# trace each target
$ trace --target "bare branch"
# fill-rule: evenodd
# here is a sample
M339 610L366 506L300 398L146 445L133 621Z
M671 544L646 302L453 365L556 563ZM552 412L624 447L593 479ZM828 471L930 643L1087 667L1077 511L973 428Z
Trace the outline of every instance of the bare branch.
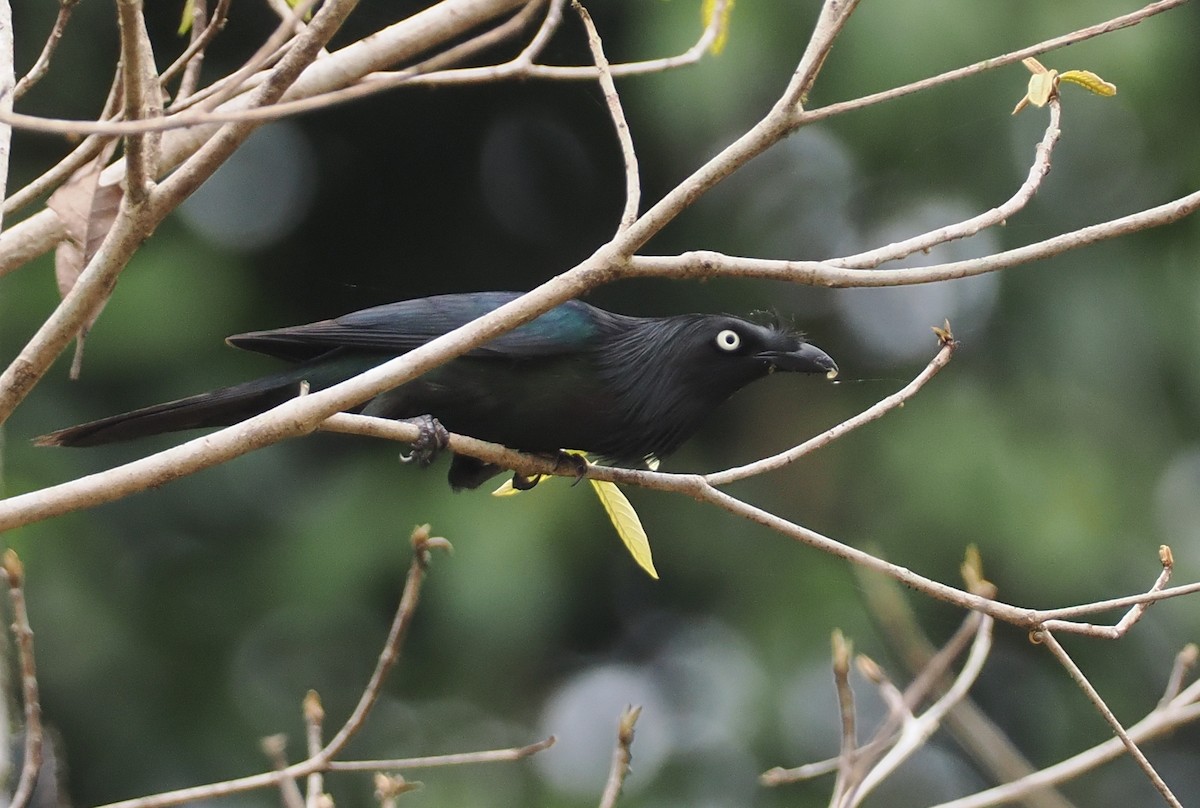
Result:
M313 759L328 761L337 756L353 736L361 727L380 694L383 683L397 661L418 603L429 560L431 549L449 549L449 543L443 538L430 538L430 525L422 525L414 529L411 539L414 553L401 599L375 670L355 709L331 741Z
M634 738L634 729L642 708L630 705L626 707L619 718L617 741L607 781L598 808L613 808L616 804L629 771L632 757L631 749Z
M699 279L719 276L769 279L832 288L887 287L930 283L979 275L1030 263L1103 241L1176 222L1200 209L1200 190L1173 201L1129 215L1086 227L1028 245L979 258L919 267L894 269L855 269L839 267L832 261L792 261L733 257L710 251L693 251L674 256L633 256L628 263L630 274L639 277L661 277Z
M853 784L855 755L858 749L855 700L849 677L852 647L840 630L835 630L832 637L832 666L841 723L841 739L838 772L830 804L837 805Z
M524 4L523 0L443 0L435 5L374 34L366 40L353 43L312 64L290 90L288 98L313 96L349 84L367 74L408 60ZM62 225L52 211L43 210L0 234L0 276L52 248L63 236ZM217 126L210 124L163 135L162 160L164 169L177 165L209 139ZM124 169L119 161L106 171L105 183L121 175ZM244 109L249 103L241 97L230 101L227 106Z
M976 632L971 649L961 671L950 688L927 710L913 720L905 724L896 743L864 777L860 786L855 790L852 805L857 805L904 761L920 748L937 729L946 715L967 693L978 677L990 652L993 622L990 617L978 614Z
M24 756L20 777L9 808L24 808L29 804L43 761L43 733L38 682L33 647L33 633L29 622L24 593L24 572L22 563L15 552L10 549L4 552L0 572L8 588L13 611L12 633L15 637L22 684L22 697L24 704Z
M953 659L964 650L971 637L971 625L965 621L941 649L937 651L923 632L911 607L899 586L893 581L855 568L856 576L872 616L880 628L879 633L915 678L905 691L905 700L915 707L933 691L942 692L950 685L946 673ZM1025 758L1005 733L968 697L962 700L946 717L946 726L957 742L995 782L1009 782L1034 774L1038 769ZM1072 804L1051 786L1031 790L1022 796L1027 808L1072 808ZM880 726L875 738L885 737L885 726Z
M475 752L402 759L345 761L330 761L326 768L327 771L357 771L390 770L420 768L431 768L458 765L495 762L509 762L521 760L551 747L557 741L553 735L541 741L521 747Z
M316 0L299 0L294 7L286 6L283 18L269 37L246 62L214 88L212 93L194 96L208 110L214 109L234 96L260 88L267 77L260 72L270 64L278 67L278 63L293 45L306 40L310 45L303 56L292 56L294 62L302 60L306 66L322 51L329 37L318 34L315 38L311 35L305 36L308 26L302 23L302 19L316 4ZM251 108L258 108L274 102L283 93L279 93L269 102L260 97L250 102ZM251 77L257 77L260 81L252 82Z
M19 99L48 73L49 66L67 25L79 0L59 0L59 9L54 24L45 44L35 63L30 69L17 83L12 92L13 100Z
M382 685L397 660L417 606L432 549L447 549L450 545L444 538L430 538L429 524L416 527L412 534L413 557L398 607L375 669L354 710L331 742L313 753L303 762L261 774L114 803L105 808L158 808L272 786L329 769L331 761L342 751L346 744L362 726L380 694ZM306 724L310 745L320 705L312 698L307 698L305 705Z
M603 45L589 13L577 0L570 0L585 27L589 47L596 65L600 85L614 125L624 160L626 187L626 201L617 232L628 229L637 218L640 200L640 184L638 162L628 125L604 50Z
M179 88L172 103L167 109L173 110L192 96L198 84L205 51L208 46L225 25L231 0L218 0L210 20L205 20L207 15L206 0L194 0L193 19L190 42L185 51L160 75L160 83L165 92L167 83L182 69L183 73Z
M515 36L529 25L542 4L540 0L534 0L525 4L517 13L499 25L466 41L438 53L403 71L414 76L433 73L463 62L484 50L506 41ZM562 0L552 0L549 12L531 43L522 51L522 55L536 47L543 34L547 40L560 20ZM399 75L392 72L378 72L363 78L364 82L373 76L382 77ZM317 96L329 99L338 91Z
M276 734L262 739L261 745L265 754L272 763L275 770L281 772L287 769L289 765L286 756L286 736L282 734ZM295 779L290 777L280 780L278 784L284 808L305 808L305 800Z
M5 216L20 209L38 197L52 190L64 182L82 166L97 156L113 138L106 136L89 136L64 158L30 183L4 200L2 209ZM107 120L117 114L121 104L121 71L117 70L115 74L103 109L98 119ZM63 221L64 237L67 237L67 223Z
M555 0L536 38L513 60L499 65L441 70L443 65L458 63L469 55L507 38L523 27L535 6L531 2L505 24L403 71L372 72L361 77L353 84L300 99L260 107L242 108L216 107L220 102L258 86L262 67L280 56L281 41L273 47L265 47L234 74L172 106L173 115L153 121L102 121L50 118L11 112L0 115L0 119L22 129L74 136L101 134L120 135L240 122L267 122L374 95L401 86L446 86L523 79L595 80L595 67L570 67L539 65L531 62L560 22L562 0ZM614 76L636 75L676 68L698 61L715 36L716 20L705 29L699 42L683 56L643 62L609 65L609 73ZM204 111L181 112L204 101ZM288 26L282 26L283 42L293 33Z
M1012 197L997 207L964 221L913 237L904 241L850 256L834 259L828 262L832 266L869 269L951 241L970 237L989 227L1005 224L1009 218L1024 208L1036 193L1050 169L1051 154L1061 135L1061 104L1056 96L1049 104L1050 114L1045 134L1035 150L1035 158L1026 179Z
M303 702L303 710L306 732L307 753L310 759L320 755L323 746L322 729L325 713L318 693L314 690L308 690ZM313 771L307 778L307 791L304 805L308 808L319 808L320 802L324 794L323 778L320 771Z
M1045 618L1041 624L1041 628L1046 631L1066 631L1109 639L1119 639L1141 618L1145 611L1154 601L1146 601L1134 603L1126 614L1113 626L1096 626L1091 624ZM1173 571L1173 561L1169 547L1163 545L1160 549L1160 558L1164 568L1147 594L1152 594L1164 591Z
M894 99L969 77L990 70L1021 62L1025 58L1038 55L1118 30L1136 25L1148 18L1185 4L1189 0L1162 0L1148 4L1139 10L999 56L988 59L896 88L815 109L804 111L801 116L804 125L847 112Z
M868 409L795 447L752 463L705 475L705 479L710 485L719 486L780 469L842 437L846 434L881 417L891 411L901 406L915 395L938 373L949 363L957 344L950 338L916 378L900 390L882 399Z
M286 780L306 776L317 764L310 760L291 765L287 769L260 774L107 804L98 808L160 808L201 800L208 800L239 793L275 786ZM552 736L541 741L521 747L434 756L386 760L328 761L319 766L326 771L373 771L395 769L429 768L484 763L519 761L551 747L556 739Z
M1159 709L1169 705L1179 694L1186 678L1194 669L1200 656L1200 647L1195 643L1188 643L1176 656L1164 693L1158 705Z
M13 23L11 5L7 0L0 0L0 117L12 110L13 98L12 89L15 81ZM0 122L0 199L7 195L9 165L12 143L12 127ZM3 219L0 215L0 234L3 230Z
M939 804L932 808L981 808L1010 803L1038 790L1067 782L1122 756L1127 751L1121 738L1113 737L1060 763L1044 768L1025 777L966 797ZM1194 697L1190 703L1173 702L1168 708L1159 707L1137 724L1129 728L1128 734L1136 743L1141 744L1170 733L1182 726L1200 719L1200 705Z
M141 0L117 0L117 6L121 37L121 54L126 116L136 121L161 117L162 107L154 56L145 23ZM159 136L151 133L130 134L125 140L126 170L125 193L129 198L133 211L138 211L146 200L158 171L158 154Z
M230 124L220 131L148 197L126 192L112 229L70 292L0 377L0 423L6 420L50 366L52 362L102 302L126 263L155 226L206 178L249 136L254 127L248 124ZM278 99L333 34L358 0L327 0L301 37L264 83L253 94L252 103L268 104ZM140 0L121 0L122 14L135 18L124 25L135 30L122 40L134 42L128 48L144 57L136 43L141 29ZM143 94L127 95L127 103L149 103ZM136 170L129 180L136 180L141 174Z
M1111 726L1129 754L1143 771L1162 796L1165 803L1173 808L1182 808L1181 804L1103 699L1073 660L1049 630L1034 632L1032 637L1034 641L1045 645L1064 667L1092 704Z
M858 0L826 0L822 4L816 23L803 56L788 86L778 104L776 109L785 110L791 115L802 112L802 106L836 40L858 5Z

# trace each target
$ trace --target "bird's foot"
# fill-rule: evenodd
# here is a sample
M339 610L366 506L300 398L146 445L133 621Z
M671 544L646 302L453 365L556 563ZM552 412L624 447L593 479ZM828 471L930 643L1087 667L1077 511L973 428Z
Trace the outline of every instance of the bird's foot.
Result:
M429 415L425 415L403 420L415 425L419 428L418 438L411 443L412 451L409 455L401 454L400 460L406 463L416 461L420 467L425 467L431 464L438 454L449 446L449 433L437 419Z
M566 471L574 475L575 479L572 484L572 486L576 485L585 478L589 465L585 456L574 452L559 451L556 457L555 472Z
M544 475L538 474L530 476L526 476L519 473L514 473L511 483L512 487L518 491L527 491L532 489L540 482Z
M555 473L565 476L569 474L575 476L574 485L585 478L589 465L585 457L577 453L560 451L554 456L555 464ZM528 476L518 473L514 473L511 483L512 487L519 491L531 490L547 475L539 474Z

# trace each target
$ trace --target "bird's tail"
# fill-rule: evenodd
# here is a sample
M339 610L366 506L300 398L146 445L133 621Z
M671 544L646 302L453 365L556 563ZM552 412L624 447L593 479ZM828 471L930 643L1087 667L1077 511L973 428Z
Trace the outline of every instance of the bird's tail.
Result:
M228 426L266 411L300 394L306 380L303 370L292 371L172 401L146 407L52 432L33 439L37 446L87 447L200 427Z

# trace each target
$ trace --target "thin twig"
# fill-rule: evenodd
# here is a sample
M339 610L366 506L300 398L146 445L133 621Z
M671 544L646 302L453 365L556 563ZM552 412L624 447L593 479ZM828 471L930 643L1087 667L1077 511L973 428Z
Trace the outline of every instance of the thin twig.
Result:
M1047 631L1067 631L1110 639L1117 639L1123 636L1143 615L1154 601L1142 601L1132 605L1125 615L1113 626L1098 626L1090 624L1056 619L1044 619L1041 624L1041 628ZM1160 548L1160 559L1163 568L1147 594L1152 594L1164 591L1173 571L1173 558L1169 547L1163 544Z
M244 92L251 87L247 80L279 57L280 53L292 45L305 41L313 42L317 39L325 40L310 49L305 58L308 64L323 48L329 37L308 35L307 25L298 33L292 23L302 20L316 4L316 0L299 0L294 7L289 5L287 15L255 53L222 83L222 87L210 97L204 98L203 107L211 111L237 93ZM259 107L265 104L257 103L251 106Z
M24 570L23 565L16 553L10 549L4 552L0 572L8 588L13 611L12 631L16 642L22 685L22 697L24 704L24 755L20 777L9 808L24 808L28 805L38 778L43 760L43 733L38 682L34 655L33 634L29 621L24 592Z
M559 27L566 0L550 0L546 4L546 12L541 24L529 42L513 61L518 64L533 65L534 61L541 53ZM534 8L536 4L530 3L526 8Z
M853 764L858 747L856 723L856 709L853 689L849 681L850 664L853 653L851 644L844 636L840 630L834 630L832 637L832 668L841 724L841 736L838 772L830 804L835 806L850 787L854 773Z
M436 54L402 71L376 71L360 77L356 83L298 100L281 102L269 106L235 110L214 110L211 102L204 105L205 111L182 117L178 112L198 105L222 93L229 95L248 92L258 86L266 76L261 70L235 81L236 75L221 79L171 108L176 114L167 128L252 121L266 122L318 109L323 109L354 99L363 98L412 79L418 79L426 74L435 74L472 57L482 51L506 41L525 28L537 11L538 2L527 2L507 20L491 29ZM286 45L281 46L260 59L259 69L279 60ZM554 0L557 8L564 0ZM552 14L554 26L559 19Z
M941 724L946 714L965 696L980 674L991 649L993 621L991 617L980 615L978 626L969 654L953 684L939 699L917 718L903 726L896 743L865 776L854 794L854 800L849 805L856 806L903 762L924 745Z
M79 0L59 0L59 9L55 21L41 52L34 64L26 74L17 82L12 94L14 100L20 99L33 86L45 76L68 23Z
M618 800L625 780L629 772L632 755L631 749L634 738L634 729L641 712L641 707L631 705L626 707L619 718L617 740L606 784L599 803L599 808L613 808Z
M112 137L92 135L87 137L65 157L37 178L3 201L3 214L7 215L18 210L38 197L55 189L73 175L77 170L97 156L111 141ZM118 69L114 74L104 106L99 116L99 120L107 120L119 114L122 107L122 72Z
M306 734L307 755L310 759L319 756L323 745L322 728L325 715L317 690L308 690L303 702L303 711ZM307 777L305 808L319 808L324 791L322 773L316 769Z
M929 89L1002 67L1021 62L1025 58L1035 56L1138 24L1151 17L1185 4L1190 0L1162 0L1148 4L1140 9L1024 48L911 83L854 99L804 111L801 115L803 124L807 124Z
M973 625L965 621L940 650L927 638L900 587L890 580L855 568L856 576L872 617L879 625L881 634L915 679L905 690L905 700L916 707L935 688L942 693L950 684L945 672L970 641ZM1037 768L1025 758L1009 737L967 696L946 716L946 726L958 743L996 783L1011 782L1036 772ZM1022 795L1028 808L1072 808L1072 804L1058 792L1048 787ZM885 731L881 725L877 738Z
M797 115L803 112L802 106L835 42L857 7L859 0L824 0L804 53L782 97L776 105L776 111L784 113L795 124Z
M401 599L375 669L354 710L333 738L315 755L309 757L313 760L329 761L336 757L362 726L382 691L382 687L388 675L398 660L407 633L413 619L428 566L431 549L447 549L450 545L444 538L430 538L429 524L414 528L411 539L414 552Z
M262 739L261 744L263 751L271 762L275 771L281 772L286 770L289 766L286 756L286 736L282 734L276 734ZM280 780L278 784L284 808L305 808L305 801L295 778L288 777Z
M286 770L265 773L103 805L98 808L158 808L231 795L273 786L284 780L307 776L316 764L312 760L290 765ZM326 771L374 771L392 769L430 768L485 763L518 761L549 748L556 742L552 736L543 740L526 746L485 751L400 759L348 761L328 761L319 767Z
M536 38L531 47L512 60L498 65L430 71L435 65L455 61L507 37L524 23L523 17L519 25L497 27L496 35L482 34L478 43L471 41L407 70L368 73L352 84L296 100L281 102L270 106L244 109L215 109L233 95L256 87L261 81L261 69L279 56L279 50L292 32L285 28L283 39L266 45L234 74L172 107L175 114L154 121L101 121L42 117L13 112L0 114L0 121L25 130L76 136L92 134L123 135L226 123L272 121L367 97L399 86L458 86L505 80L556 79L577 81L595 79L595 67L568 67L533 64L531 59L544 45L549 36ZM716 17L714 22L704 29L699 40L685 54L643 62L610 65L610 75L617 77L662 72L698 62L716 37ZM205 110L189 113L180 112L201 102ZM557 26L559 17L555 14L546 20ZM558 0L551 11L558 11ZM552 30L545 26L539 32Z
M413 556L398 607L375 669L354 710L332 741L301 762L275 771L113 803L105 808L157 808L199 800L213 799L231 794L276 785L287 779L295 779L330 769L333 760L362 726L378 698L384 681L396 662L416 610L432 550L449 548L449 543L443 538L431 538L428 524L416 527L412 534ZM312 717L305 717L311 737Z
M629 276L701 279L720 276L777 280L829 288L885 287L923 284L975 276L1026 264L1114 238L1177 222L1200 209L1200 190L1160 205L1023 246L977 258L918 267L891 269L859 269L839 267L828 261L796 261L735 257L708 250L693 251L674 256L633 256L628 263Z
M1062 665L1098 711L1110 725L1130 755L1161 795L1167 805L1173 808L1182 808L1181 804L1141 750L1091 683L1050 631L1039 631L1032 636L1035 641L1046 646Z
M1061 135L1061 105L1057 96L1049 102L1049 120L1043 137L1035 149L1035 157L1024 182L1010 198L1000 205L967 220L918 235L903 241L854 255L833 259L827 262L830 266L869 269L951 241L970 237L989 227L1001 225L1024 208L1037 192L1051 168L1051 154Z
M133 193L125 193L115 224L70 291L0 377L0 422L5 421L106 297L123 268L153 229L226 160L255 128L246 124L224 126L159 186L142 205ZM272 73L272 78L253 93L252 103L270 104L279 98L313 59L316 51L332 37L358 0L326 0L305 33ZM121 0L122 14L132 17L129 24L144 33L137 12L139 0ZM134 41L129 50L138 52L136 31L124 39ZM143 97L138 94L131 103Z
M864 411L820 434L788 450L744 465L705 475L705 479L710 485L719 486L780 469L842 437L849 432L878 419L889 412L903 405L914 396L939 372L949 363L958 344L952 339L947 341L920 374L900 390L882 399Z
M545 739L526 746L485 751L399 759L341 761L330 761L326 767L326 771L361 771L443 767L470 764L518 761L550 748L557 741L553 735Z
M13 101L13 89L15 82L15 45L11 2L4 1L0 6L0 115L12 111ZM9 164L12 148L13 130L11 126L0 124L0 200L7 196L9 177ZM0 233L3 233L3 219L0 215Z
M988 808L1017 801L1039 790L1068 782L1122 756L1127 751L1120 738L1114 737L1057 764L1042 769L1020 779L964 797L940 804L931 808ZM1139 723L1129 728L1128 735L1140 744L1170 733L1187 724L1200 720L1200 703L1185 704L1172 703L1168 708L1157 708Z
M618 233L629 228L637 218L640 202L640 185L638 161L628 124L613 79L610 67L604 52L602 42L589 13L578 0L571 0L572 6L579 16L586 30L588 45L596 65L600 85L609 111L612 118L624 161L626 190L625 205L618 228Z
M160 74L161 87L166 91L166 86L181 69L184 73L174 99L168 107L168 111L172 111L192 96L196 90L205 52L208 46L225 25L231 0L218 0L211 17L205 22L207 14L206 0L197 0L194 7L194 15L189 45L179 57Z
M1200 657L1200 647L1195 643L1189 643L1176 655L1173 665L1164 693L1158 704L1158 708L1164 708L1179 695L1184 681L1196 666L1197 661Z
M487 49L509 40L528 26L542 5L541 0L532 0L506 21L476 36L425 59L401 72L416 74L427 74L439 71L461 63ZM547 42L554 29L557 25L560 17L562 0L553 0L548 14L531 42L521 51L522 56L532 49L541 47L538 43L544 32ZM387 76L388 72L370 74L376 76ZM556 7L559 11L559 15L554 14Z
M267 0L267 4L275 13L280 19L290 27L292 34L298 36L302 34L307 26L303 15L297 15L293 13L292 6L285 0Z

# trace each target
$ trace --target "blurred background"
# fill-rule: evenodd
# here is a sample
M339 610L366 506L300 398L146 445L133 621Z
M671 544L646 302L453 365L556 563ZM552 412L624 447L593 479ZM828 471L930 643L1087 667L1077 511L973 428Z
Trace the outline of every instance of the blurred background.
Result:
M524 744L554 733L560 744L529 762L409 773L427 786L403 801L414 806L587 806L598 800L621 706L644 705L623 806L824 806L833 780L764 790L758 773L836 754L839 733L827 649L835 627L906 682L848 565L688 499L632 489L663 579L652 582L630 561L589 490L555 481L515 499L448 491L444 461L426 473L397 463L397 445L325 434L270 448L128 500L28 527L5 536L26 562L43 697L71 801L82 806L264 770L259 738L287 732L293 760L302 757L301 697L311 687L323 696L332 730L346 716L370 673L401 588L413 525L426 521L455 544L454 556L436 558L413 632L383 701L350 753L361 758L421 755ZM905 408L781 472L731 487L733 493L820 532L952 584L969 543L1006 601L1044 608L1140 592L1158 575L1157 545L1173 545L1179 583L1200 579L1200 265L1200 218L1177 224L974 280L900 289L831 291L753 281L627 282L599 289L588 301L629 314L773 310L793 319L841 364L841 381L775 376L737 395L664 470L716 470L783 449L843 420L905 384L937 350L929 327L948 317L964 346L950 367ZM179 441L173 437L91 450L35 449L29 439L51 429L251 377L276 365L222 345L226 334L306 322L397 299L447 292L530 288L586 257L614 231L623 198L620 156L600 93L589 83L532 83L398 91L265 127L136 255L89 339L80 381L67 382L67 355L3 429L3 493L13 495L102 470ZM704 248L751 256L815 259L853 253L967 217L1003 202L1025 177L1048 112L1010 113L1029 77L1018 65L806 128L715 189L646 248L653 254ZM1066 87L1062 140L1043 190L1008 225L916 258L932 262L987 254L1161 203L1200 188L1200 8L1189 6L1042 58L1049 68L1093 70L1120 88L1111 100ZM650 204L757 120L783 90L807 39L817 3L738 4L725 53L684 71L619 81ZM842 101L984 59L1130 11L1134 3L890 1L862 4L827 62L809 106ZM974 698L1037 765L1049 765L1111 734L1054 660L1004 625ZM1195 599L1161 603L1121 642L1069 639L1067 646L1127 725L1155 706L1176 651L1200 635ZM82 3L48 77L20 104L24 112L89 118L102 106L118 44L111 5ZM701 30L698 2L678 0L592 7L613 62L681 52ZM869 804L923 806L987 785L953 740L940 733ZM58 300L49 255L2 280L0 346L12 358ZM236 68L275 25L266 7L240 1L204 65L211 78ZM1153 805L1151 786L1126 759L1063 789L1078 805ZM1195 727L1147 749L1184 804L1200 802ZM31 65L51 25L55 3L14 2L18 72ZM55 137L14 137L12 190L54 163L67 147ZM334 47L409 15L421 4L364 2ZM179 50L179 3L149 3L161 67ZM922 626L939 643L960 623L959 611L910 596ZM342 806L371 804L369 777L337 774L326 783ZM586 62L581 30L570 14L546 60ZM260 791L222 804L274 805L279 795ZM860 682L864 727L880 712Z

